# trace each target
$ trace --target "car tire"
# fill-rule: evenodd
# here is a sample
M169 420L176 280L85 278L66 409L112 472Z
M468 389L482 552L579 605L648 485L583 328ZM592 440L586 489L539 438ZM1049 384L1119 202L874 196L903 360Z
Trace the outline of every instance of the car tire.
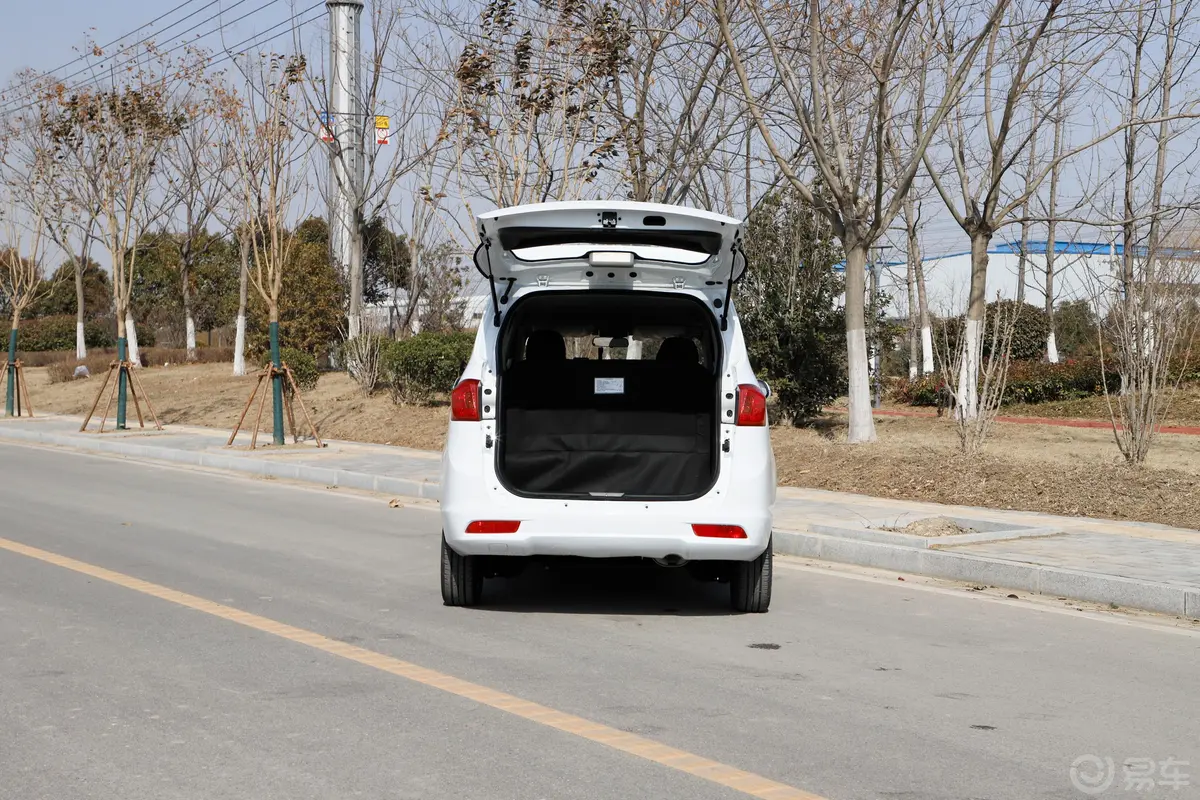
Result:
M478 556L466 556L458 554L448 545L443 534L442 541L441 564L441 584L443 601L446 606L473 606L479 603L482 596L483 576Z
M769 539L766 550L754 560L745 562L734 562L730 585L732 607L735 611L753 613L766 613L769 608L772 591L773 565L773 548Z

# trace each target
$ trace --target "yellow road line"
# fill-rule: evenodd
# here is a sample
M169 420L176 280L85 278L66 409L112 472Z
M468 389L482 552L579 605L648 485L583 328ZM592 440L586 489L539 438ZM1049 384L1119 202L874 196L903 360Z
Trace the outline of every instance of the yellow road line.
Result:
M0 548L85 575L319 650L473 701L539 724L586 739L763 800L826 800L820 796L636 735L382 654L332 639L322 635L34 547L0 538Z

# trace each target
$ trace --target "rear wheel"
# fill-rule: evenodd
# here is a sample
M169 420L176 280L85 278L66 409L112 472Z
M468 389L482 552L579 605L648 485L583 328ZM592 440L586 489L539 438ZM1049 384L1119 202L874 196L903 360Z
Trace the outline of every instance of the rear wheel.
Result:
M773 548L769 539L766 550L755 560L744 562L734 562L730 583L731 597L731 604L734 610L742 612L763 613L768 612L772 591L773 563Z
M441 565L441 585L444 604L450 606L471 606L479 603L482 595L483 577L479 556L461 556L449 546L443 535L442 540Z

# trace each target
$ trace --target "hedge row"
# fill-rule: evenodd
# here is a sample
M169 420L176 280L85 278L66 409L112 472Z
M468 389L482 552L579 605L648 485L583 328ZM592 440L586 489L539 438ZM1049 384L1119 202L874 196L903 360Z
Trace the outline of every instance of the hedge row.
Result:
M76 319L74 315L57 315L29 319L21 321L18 332L18 350L30 352L61 351L65 350L74 351L76 346ZM85 322L85 342L88 348L105 348L115 346L115 339L107 326L99 321Z
M1072 399L1103 394L1106 380L1109 392L1120 389L1120 379L1111 363L1105 363L1103 371L1099 359L1078 359L1053 364L1039 361L1014 361L1010 366L1006 385L1004 402L1032 404ZM939 375L928 375L914 381L904 380L893 385L890 394L893 401L915 406L936 406L940 395L945 393L945 382Z

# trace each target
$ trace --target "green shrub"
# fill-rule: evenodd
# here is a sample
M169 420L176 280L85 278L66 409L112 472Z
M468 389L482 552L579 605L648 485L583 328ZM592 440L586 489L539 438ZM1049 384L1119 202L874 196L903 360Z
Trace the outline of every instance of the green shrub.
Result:
M25 320L20 323L18 338L18 350L32 352L59 351L74 351L76 344L76 318L72 315L56 315ZM97 347L101 348L115 346L115 341L112 335L104 325L96 321L87 321L85 325L85 343L90 348Z
M382 371L384 379L392 388L394 399L399 402L430 403L438 393L448 393L453 389L470 357L475 336L474 332L438 333L420 333L408 339L391 342L385 345L382 356Z
M316 388L320 375L314 356L302 350L290 347L285 347L280 350L281 361L290 368L297 384L302 391L308 391Z
M1036 361L1044 357L1050 329L1049 317L1043 308L1026 303L1021 304L1018 310L1016 301L1002 300L987 305L985 322L984 343L984 355L989 355L993 323L997 313L1003 313L1001 325L1011 320L1014 310L1018 315L1014 324L1011 345L1011 358L1018 361Z
M1031 360L1013 361L1009 367L1004 402L1031 404L1073 399L1103 394L1105 379L1110 392L1119 390L1121 380L1110 362L1106 363L1103 372L1098 359L1077 359L1054 364ZM937 406L940 393L945 392L942 376L927 375L914 381L898 381L889 392L890 398L895 402L918 406Z
M939 393L943 391L944 381L937 373L922 376L915 380L903 379L895 381L889 389L889 397L893 402L917 406L937 406Z
M1037 361L1014 361L1010 367L1005 394L1005 403L1023 403L1032 404L1085 397L1103 394L1106 381L1110 392L1120 390L1120 379L1111 363L1107 363L1102 371L1099 359L1078 359L1053 364Z

